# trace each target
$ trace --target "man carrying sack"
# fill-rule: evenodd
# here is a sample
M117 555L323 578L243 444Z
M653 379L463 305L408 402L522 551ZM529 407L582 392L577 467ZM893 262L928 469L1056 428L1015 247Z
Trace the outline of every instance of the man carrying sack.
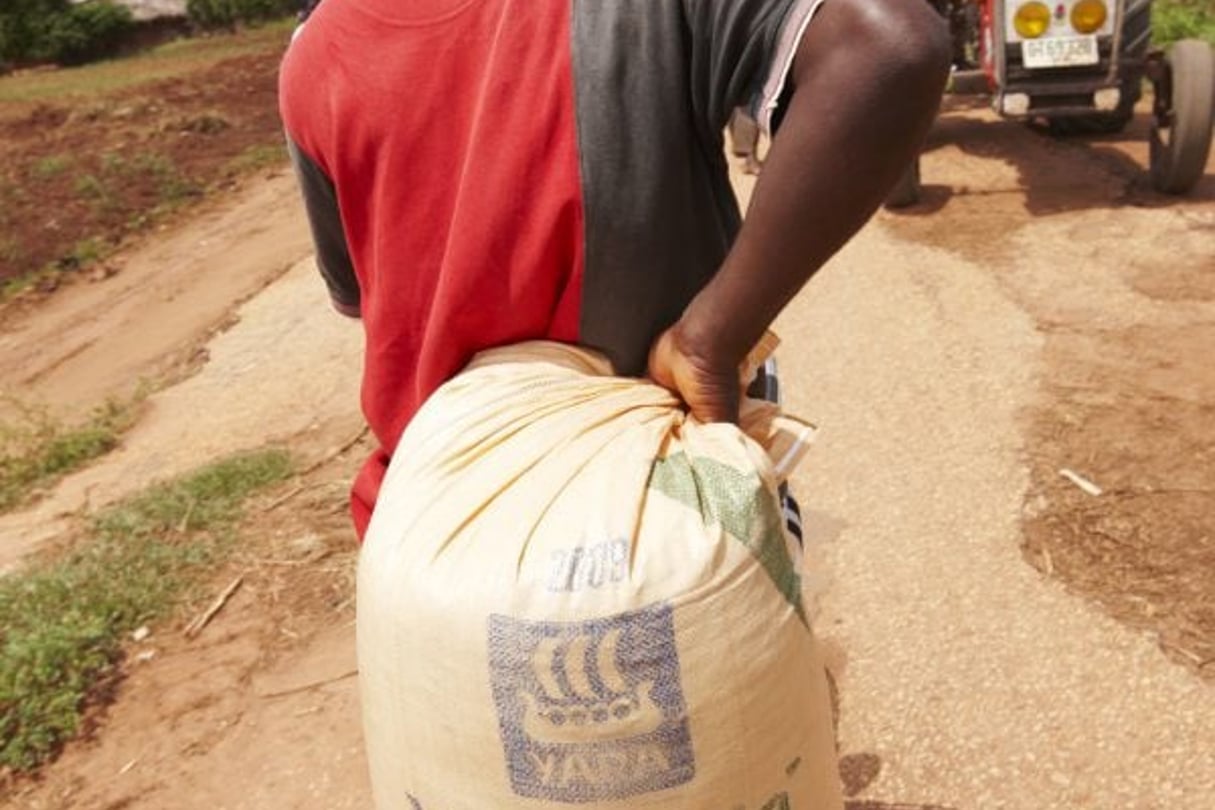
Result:
M947 77L950 40L928 3L897 0L324 0L297 32L281 69L281 111L325 279L337 310L362 319L366 337L362 405L379 446L353 487L353 516L360 539L357 634L364 731L378 810L531 810L572 806L610 810L842 810L828 689L800 586L800 550L781 514L780 494L813 429L743 394L770 323L803 285L874 213L925 136ZM741 107L772 139L744 224L730 186L722 130Z

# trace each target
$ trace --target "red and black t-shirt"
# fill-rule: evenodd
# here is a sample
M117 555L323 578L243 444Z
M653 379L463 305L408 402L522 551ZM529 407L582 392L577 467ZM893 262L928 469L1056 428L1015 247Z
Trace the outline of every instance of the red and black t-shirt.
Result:
M353 491L356 527L364 531L388 459L408 421L426 398L481 349L533 338L573 342L602 351L622 374L641 374L651 341L672 322L719 267L741 223L723 155L722 130L733 108L748 105L766 128L772 128L796 45L820 0L326 0L298 31L281 72L281 109L317 247L317 262L339 309L362 317L367 340L361 405L383 450L366 465Z

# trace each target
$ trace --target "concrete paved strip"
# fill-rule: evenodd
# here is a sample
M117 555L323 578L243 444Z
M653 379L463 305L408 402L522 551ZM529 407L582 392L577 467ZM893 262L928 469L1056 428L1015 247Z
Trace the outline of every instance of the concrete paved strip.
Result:
M115 501L158 481L175 477L226 455L289 439L308 430L325 443L353 435L363 425L357 402L362 336L360 325L331 311L323 285L317 282L314 260L309 256L237 311L237 323L207 344L208 362L198 374L151 397L142 420L123 438L120 448L61 482L52 493L28 509L0 515L0 575L19 566L22 557L63 532L74 514Z
M1033 403L1039 338L1032 320L1007 299L986 270L948 253L898 240L879 223L871 226L796 300L777 325L786 347L781 356L791 411L818 423L823 432L795 483L814 527L839 527L821 550L832 576L818 630L839 654L842 754L867 753L881 758L881 773L863 794L866 798L953 808L1190 808L1204 810L1215 802L1215 691L1164 658L1150 640L1125 629L1038 575L1020 558L1019 526L1027 473L1022 457L1019 416Z

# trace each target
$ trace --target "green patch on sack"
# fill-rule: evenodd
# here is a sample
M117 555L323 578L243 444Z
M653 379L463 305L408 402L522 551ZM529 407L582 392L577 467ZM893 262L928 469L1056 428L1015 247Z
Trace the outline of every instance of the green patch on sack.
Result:
M808 626L801 597L801 581L787 548L782 525L783 518L778 504L755 473L749 474L710 458L691 458L681 452L655 462L650 476L649 487L697 511L706 523L720 525L725 532L746 546L770 577L780 593L795 610L802 622Z

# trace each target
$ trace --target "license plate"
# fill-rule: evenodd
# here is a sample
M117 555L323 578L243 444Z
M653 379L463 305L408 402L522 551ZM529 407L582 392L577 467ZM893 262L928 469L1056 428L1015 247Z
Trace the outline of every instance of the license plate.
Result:
M1099 61L1098 43L1095 35L1063 37L1022 41L1022 54L1025 67L1030 69L1096 65Z

